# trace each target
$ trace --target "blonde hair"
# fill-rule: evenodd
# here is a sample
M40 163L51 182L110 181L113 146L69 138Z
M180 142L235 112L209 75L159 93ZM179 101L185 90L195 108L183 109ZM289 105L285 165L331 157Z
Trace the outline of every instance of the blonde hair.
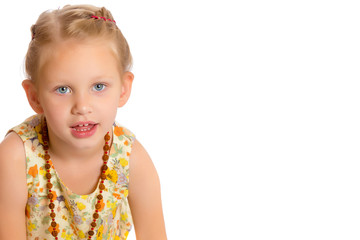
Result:
M93 38L111 40L114 44L113 49L120 63L120 72L130 71L132 64L132 58L128 44L126 40L114 21L110 21L114 20L110 11L103 7L99 8L91 5L66 5L61 9L43 12L39 17L36 23L31 27L32 39L29 45L25 60L25 70L28 79L35 80L43 64L40 59L44 52L45 47L55 43L70 39L83 40L87 40ZM103 17L110 20L106 20L101 18L97 19L92 17L93 16Z

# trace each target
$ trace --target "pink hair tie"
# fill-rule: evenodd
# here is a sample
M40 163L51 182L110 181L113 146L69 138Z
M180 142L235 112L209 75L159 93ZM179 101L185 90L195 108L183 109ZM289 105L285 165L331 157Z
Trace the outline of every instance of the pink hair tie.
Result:
M116 21L111 19L107 19L104 17L100 17L93 15L92 14L91 18L98 19L99 19L99 18L104 20L105 21L111 21L115 23L116 23Z

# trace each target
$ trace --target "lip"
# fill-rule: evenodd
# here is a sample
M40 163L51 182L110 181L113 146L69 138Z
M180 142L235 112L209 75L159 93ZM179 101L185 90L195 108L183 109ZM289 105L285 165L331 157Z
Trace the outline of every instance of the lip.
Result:
M77 138L86 138L90 137L96 133L97 127L98 124L94 122L88 121L86 122L78 122L74 124L71 127L70 126L72 135Z

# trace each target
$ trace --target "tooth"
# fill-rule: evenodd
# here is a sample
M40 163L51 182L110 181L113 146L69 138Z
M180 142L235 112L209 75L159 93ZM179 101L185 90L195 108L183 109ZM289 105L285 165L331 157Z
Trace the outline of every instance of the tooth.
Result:
M84 126L88 126L90 124L84 124Z
M83 125L81 124L79 124L79 127L83 127Z

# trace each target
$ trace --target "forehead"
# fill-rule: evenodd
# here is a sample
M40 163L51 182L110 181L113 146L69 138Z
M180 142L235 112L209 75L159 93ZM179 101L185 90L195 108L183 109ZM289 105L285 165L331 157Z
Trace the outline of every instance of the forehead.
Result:
M59 43L48 45L42 54L40 63L39 76L39 81L57 79L70 79L91 78L95 76L110 75L113 77L118 77L112 75L120 75L121 73L120 64L116 54L108 41L85 41L70 40Z

